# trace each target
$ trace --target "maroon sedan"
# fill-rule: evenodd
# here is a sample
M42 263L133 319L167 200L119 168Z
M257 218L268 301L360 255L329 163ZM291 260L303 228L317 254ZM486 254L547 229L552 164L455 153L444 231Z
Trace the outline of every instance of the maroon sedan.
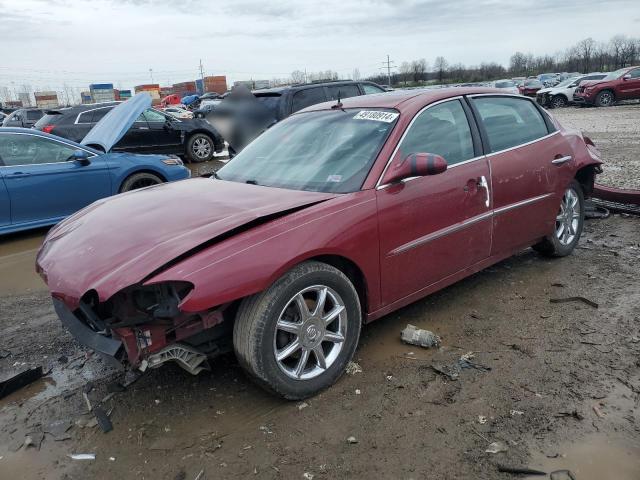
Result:
M537 92L545 87L539 80L535 79L528 79L523 82L523 84L518 86L518 89L521 95L532 97L536 97Z
M50 288L57 315L81 343L141 370L174 360L194 374L207 367L207 359L233 349L243 367L264 387L289 399L300 399L314 394L338 380L355 351L363 323L370 322L531 246L546 256L567 256L578 242L583 227L584 199L591 191L602 160L589 138L565 129L531 99L484 88L457 88L427 91L405 91L351 98L313 106L286 119L261 135L211 179L195 179L147 188L96 202L58 225L50 232L37 258L37 269Z

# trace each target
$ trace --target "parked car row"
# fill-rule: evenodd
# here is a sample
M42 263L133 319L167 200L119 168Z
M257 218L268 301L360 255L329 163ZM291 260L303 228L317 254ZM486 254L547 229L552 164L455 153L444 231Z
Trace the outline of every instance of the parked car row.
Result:
M564 107L573 102L573 94L578 87L583 81L598 80L603 79L608 74L602 73L590 73L592 74L583 75L569 78L552 87L543 88L537 91L536 96L538 103L545 107L552 108L557 108Z
M640 66L635 66L617 70L608 74L600 80L593 80L582 82L576 89L573 96L573 101L579 104L590 105L601 107L605 107L613 105L617 101L625 100L640 99Z

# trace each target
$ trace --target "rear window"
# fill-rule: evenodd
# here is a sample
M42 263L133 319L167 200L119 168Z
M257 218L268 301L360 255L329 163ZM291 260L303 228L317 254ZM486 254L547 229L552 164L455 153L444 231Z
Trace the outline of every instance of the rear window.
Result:
M308 88L298 91L294 94L293 99L292 112L298 111L315 104L321 103L327 100L324 91L324 87L315 87L311 88Z
M504 97L481 97L472 99L479 113L488 137L491 152L496 152L527 143L547 135L548 131L546 124L541 114L532 102L524 98Z
M334 85L327 87L329 95L329 100L337 100L338 98L342 99L361 95L360 94L360 90L356 84L349 84L345 85Z
M35 123L34 128L41 130L44 126L49 125L53 125L57 123L62 117L62 115L58 113L50 113L46 114Z
M26 116L27 120L37 120L41 118L43 114L42 111L38 110L28 110Z

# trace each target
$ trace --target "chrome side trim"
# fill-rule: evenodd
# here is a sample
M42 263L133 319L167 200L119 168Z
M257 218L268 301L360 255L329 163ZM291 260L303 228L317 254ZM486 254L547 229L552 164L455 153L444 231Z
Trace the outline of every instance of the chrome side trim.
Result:
M404 244L389 252L386 256L394 256L400 254L417 247L425 244L442 237L462 230L480 221L492 216L494 212L488 211L486 212L463 221L449 226L423 236Z
M561 165L568 162L572 160L572 156L568 155L557 159L552 160L552 162L551 163L555 165Z
M550 197L554 195L554 193L548 193L534 197L518 202L494 209L493 213L498 214L518 208L544 199Z

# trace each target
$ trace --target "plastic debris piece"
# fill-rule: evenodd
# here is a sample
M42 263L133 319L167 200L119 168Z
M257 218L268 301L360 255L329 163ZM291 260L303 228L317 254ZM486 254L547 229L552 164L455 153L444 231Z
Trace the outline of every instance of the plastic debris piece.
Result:
M4 381L0 382L0 398L3 398L8 395L34 382L43 376L43 371L41 365L39 367L28 369Z
M542 471L533 469L526 467L509 466L503 465L498 465L498 470L499 472L516 474L521 475L532 475L545 476L548 474Z
M308 407L309 405L308 403L304 402L303 402L298 405L298 410L303 410L303 409Z
M98 425L105 434L113 430L113 426L106 412L100 407L95 407L93 410Z
M487 417L485 416L478 416L478 423L482 424L486 424L487 422Z
M355 393L356 395L360 395L361 394L361 390L359 389L355 389Z
M510 413L511 416L522 415L525 413L523 411L515 410L511 410Z
M352 444L357 444L358 442L358 440L353 436L349 436L347 439L347 443Z
M426 348L437 347L441 346L441 338L432 332L427 330L420 329L413 325L408 324L405 329L401 333L401 340L406 343Z
M355 362L350 361L347 365L345 370L347 374L352 375L354 375L363 371L359 364Z
M549 299L550 303L555 303L580 302L585 303L585 304L597 309L599 304L582 296L572 296L574 297L554 298Z
M307 472L306 471L303 475L303 478L307 480L313 480L314 476L314 474Z
M489 444L485 452L488 453L494 454L508 451L508 448L506 444L502 442L499 441Z
M76 460L95 460L96 456L95 453L90 453L86 454L72 454L68 455L71 459Z

